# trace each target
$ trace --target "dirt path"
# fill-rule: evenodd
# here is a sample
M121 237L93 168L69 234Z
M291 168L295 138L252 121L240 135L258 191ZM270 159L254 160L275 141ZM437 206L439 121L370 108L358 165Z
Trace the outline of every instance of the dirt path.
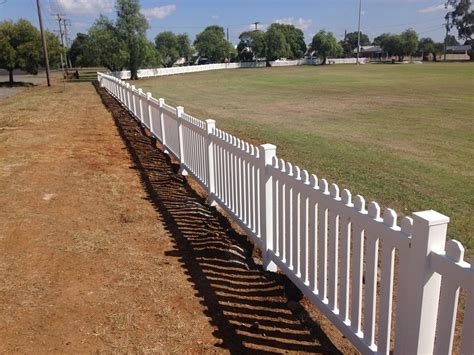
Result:
M153 143L109 96L102 97L113 110L115 123L90 84L69 84L66 89L41 87L33 88L0 103L0 260L0 353L91 352L213 352L217 351L246 352L250 350L338 353L333 341L343 353L350 349L337 333L331 342L309 315L299 294L284 277L262 272L251 255L251 246L243 236L237 234L220 214L206 207L202 198L192 191L165 155L153 147Z

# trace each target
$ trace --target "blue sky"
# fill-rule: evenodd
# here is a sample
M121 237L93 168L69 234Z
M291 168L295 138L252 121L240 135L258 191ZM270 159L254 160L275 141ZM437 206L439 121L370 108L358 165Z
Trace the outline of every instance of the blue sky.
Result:
M338 39L342 39L346 28L348 32L357 31L358 0L332 0L328 1L316 0L235 0L231 1L205 0L169 0L165 1L141 0L142 10L149 20L150 28L147 34L151 40L161 31L170 30L177 33L187 32L192 40L206 25L217 24L229 29L230 39L233 43L238 43L238 34L247 29L252 28L251 23L258 21L262 23L261 27L276 21L293 24L304 31L308 43L314 34L321 29L332 31ZM410 27L416 30L420 37L431 37L440 42L444 36L444 16L446 12L443 5L444 0L362 0L362 31L369 35L370 39L384 32L398 33ZM114 18L114 0L42 0L46 25L51 31L58 28L52 14L62 12L72 23L71 31L73 36L78 32L86 32L88 28L101 13ZM0 20L26 18L37 26L36 0L0 0ZM456 34L454 29L451 34Z

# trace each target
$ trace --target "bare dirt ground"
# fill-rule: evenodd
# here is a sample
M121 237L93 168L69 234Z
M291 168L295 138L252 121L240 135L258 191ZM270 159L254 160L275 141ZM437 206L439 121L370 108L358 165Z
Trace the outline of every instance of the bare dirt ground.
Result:
M113 113L113 118L105 109L90 83L78 83L65 86L26 88L23 93L0 102L0 353L102 352L232 352L237 353L250 351L344 353L353 351L349 344L308 304L284 276L262 272L249 242L234 230L218 212L206 206L202 197L192 190L187 181L176 173L177 169L116 102L99 89L103 99Z

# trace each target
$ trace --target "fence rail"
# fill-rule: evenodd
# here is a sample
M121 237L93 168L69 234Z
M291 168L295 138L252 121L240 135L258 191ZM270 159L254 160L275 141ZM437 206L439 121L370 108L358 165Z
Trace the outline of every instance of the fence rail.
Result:
M239 62L237 63L224 63L200 65L165 68L141 69L137 73L139 78L145 78L152 77L173 75L190 73L206 71L226 69L248 68L263 67L267 66L265 62ZM291 66L308 65L313 65L320 64L319 59L300 59L298 60L278 60L270 62L271 67ZM131 76L131 71L118 71L109 73L107 74L123 80L129 80Z
M392 348L396 354L412 354L425 353L448 354L452 353L460 288L467 292L460 333L460 354L474 354L474 259L470 264L463 260L465 250L458 241L446 241L449 218L434 211L415 212L411 217L404 217L398 225L396 212L391 209L382 210L376 202L367 203L361 195L353 196L349 190L340 191L339 187L277 157L275 146L268 144L257 147L217 128L213 120L201 121L184 112L183 107L171 107L162 99L156 100L148 93L112 76L98 73L98 82L162 143L165 152L174 156L180 163L182 173L191 175L208 192L208 204L219 204L246 232L262 250L265 269L272 271L282 270L294 283L363 354L389 354Z

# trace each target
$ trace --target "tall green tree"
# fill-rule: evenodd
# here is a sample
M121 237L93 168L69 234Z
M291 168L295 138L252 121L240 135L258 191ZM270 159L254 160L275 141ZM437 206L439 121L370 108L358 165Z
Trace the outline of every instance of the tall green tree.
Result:
M265 33L260 31L244 31L239 36L239 43L237 47L238 54L240 60L245 61L252 61L258 58L265 58L267 50L267 44L266 42Z
M332 32L327 32L323 30L315 34L312 40L311 48L315 53L318 57L322 58L322 65L326 64L327 57L332 56L336 57L342 54L343 49L337 41Z
M130 61L129 49L125 41L122 36L120 36L113 22L106 17L101 15L88 32L88 41L84 44L85 56L97 58L99 63L112 71L120 71L127 67L127 66Z
M464 40L466 44L473 45L474 43L473 39L474 27L474 13L471 5L471 0L448 0L445 4L446 7L451 6L454 10L446 14L446 19L451 20L449 21L448 30L456 26L458 33L458 38ZM474 51L471 46L469 54L471 60L474 60Z
M96 55L94 55L94 52L90 50L91 42L90 36L88 34L78 33L71 46L69 53L71 61L74 67L92 67L101 65Z
M32 74L37 74L40 65L42 60L41 49L41 41L39 31L28 21L24 19L20 19L15 24L11 21L6 21L0 22L0 68L6 69L9 73L9 80L10 86L13 86L14 81L13 70L20 69Z
M162 57L164 66L168 67L172 67L177 60L181 57L180 50L180 45L177 36L173 32L168 31L162 32L157 35L155 39L155 44L156 48Z
M383 42L387 40L390 35L391 37L391 34L389 33L384 33L374 38L373 45L378 46L382 46Z
M406 30L400 34L400 37L402 42L402 46L400 54L398 54L402 56L402 61L404 56L413 56L417 52L418 48L419 41L417 33L413 30L412 29L408 29Z
M214 26L209 26L196 36L196 41L195 39L194 45L200 56L209 58L212 62L222 62L227 59L234 55L235 50L232 44L226 40L225 35L224 28L219 26L213 25Z
M265 34L265 38L267 47L267 53L266 58L267 62L267 66L269 66L269 62L282 58L286 58L290 56L291 52L291 48L287 41L284 33L280 27L271 25L268 29Z
M306 52L306 44L304 40L304 35L302 31L294 26L290 24L272 23L267 31L269 30L276 29L280 31L284 35L286 42L289 46L290 49L287 57L291 59L295 59L302 58Z
M192 47L191 42L188 35L184 33L185 34L181 34L177 35L177 38L179 46L179 51L180 57L184 58L186 63L189 63L190 59L194 53L194 49Z
M431 54L433 58L433 61L437 61L437 55L439 55L443 50L443 44L439 43L435 43L431 38L422 38L421 40L420 38L418 50L420 51L422 55L423 61L427 61L428 59L429 54Z
M456 39L457 38L453 35L449 35L448 33L445 38L445 42L447 46L456 46L460 44Z
M149 26L147 20L140 12L140 7L139 0L116 0L117 19L116 24L116 30L120 37L125 43L128 50L128 67L131 72L131 80L137 80L138 76L137 72L145 59L146 49L141 45L146 38L145 33Z
M343 40L344 45L342 45L344 51L344 55L348 56L352 56L354 51L357 47L358 41L358 32L351 32L346 34L345 38L344 42ZM369 37L365 34L361 32L360 41L360 45L362 46L366 46L371 44Z

